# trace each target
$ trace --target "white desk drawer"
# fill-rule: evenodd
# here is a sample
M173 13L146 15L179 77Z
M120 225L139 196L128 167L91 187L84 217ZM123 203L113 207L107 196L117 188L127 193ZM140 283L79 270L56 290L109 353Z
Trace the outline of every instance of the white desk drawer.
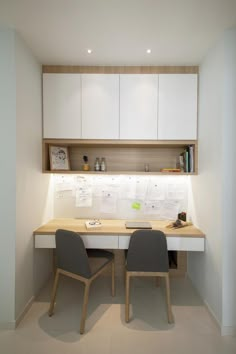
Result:
M204 238L196 238L176 237L167 237L167 242L168 250L187 251L204 251Z
M168 250L183 251L204 251L204 238L195 238L175 237L167 237L167 244ZM129 246L130 236L119 236L119 249L128 249Z
M81 235L82 238L86 248L101 248L114 249L118 249L118 236L116 235L103 235L105 236L99 235Z
M101 235L81 235L82 238L86 248L103 248L114 249L118 249L118 235L105 235L107 236ZM35 235L35 248L56 248L55 241L55 236L53 235Z
M55 236L53 235L35 235L35 248L56 248L55 241Z

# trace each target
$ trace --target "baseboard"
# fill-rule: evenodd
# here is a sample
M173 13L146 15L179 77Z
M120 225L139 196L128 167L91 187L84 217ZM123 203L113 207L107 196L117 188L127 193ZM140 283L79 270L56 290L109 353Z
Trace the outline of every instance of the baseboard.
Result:
M221 335L224 336L236 336L236 327L232 326L221 326Z
M202 300L204 301L204 304L209 314L217 326L220 332L221 332L221 325L214 312L209 305L206 300Z
M24 317L31 307L35 299L34 295L33 297L32 295L31 299L30 299L21 313L17 318L15 322L15 328L17 327Z

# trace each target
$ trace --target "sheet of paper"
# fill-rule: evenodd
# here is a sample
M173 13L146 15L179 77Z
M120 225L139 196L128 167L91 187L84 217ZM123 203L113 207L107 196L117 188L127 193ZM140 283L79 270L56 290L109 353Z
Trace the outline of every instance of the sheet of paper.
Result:
M184 183L168 183L167 186L167 199L170 200L182 200L185 198L186 192L186 188L187 188Z
M145 201L144 206L144 214L152 214L159 215L161 211L161 203L162 205L161 201Z
M179 209L180 205L178 201L164 201L163 205L162 203L161 214L161 218L168 220L176 220L178 217Z
M147 200L164 200L165 198L165 189L166 191L165 185L164 183L154 179L151 179L149 182L147 192Z
M103 213L113 214L116 213L117 209L117 193L114 192L109 190L104 190L102 193L101 207L100 211Z
M56 192L63 191L69 191L73 190L74 186L74 181L73 176L57 175L59 176L55 176L54 182L55 180L55 188Z
M82 176L76 176L76 179L75 184L76 182L75 191L75 203L76 207L91 207L92 205L92 189L91 178L86 178Z
M123 176L122 180L121 178L120 194L120 198L123 199L135 199L136 197L136 176Z
M148 178L146 177L137 177L136 182L136 193L135 191L136 197L137 199L144 200L146 198L148 182Z

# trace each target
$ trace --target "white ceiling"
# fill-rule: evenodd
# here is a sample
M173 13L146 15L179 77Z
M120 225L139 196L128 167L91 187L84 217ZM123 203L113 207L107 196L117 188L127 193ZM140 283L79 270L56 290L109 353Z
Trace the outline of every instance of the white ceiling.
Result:
M225 30L236 26L236 0L0 0L0 25L16 29L42 64L81 65L192 65L199 64L207 51L222 34ZM89 56L85 50L92 47L93 53ZM149 56L146 52L146 48L151 48L152 52Z

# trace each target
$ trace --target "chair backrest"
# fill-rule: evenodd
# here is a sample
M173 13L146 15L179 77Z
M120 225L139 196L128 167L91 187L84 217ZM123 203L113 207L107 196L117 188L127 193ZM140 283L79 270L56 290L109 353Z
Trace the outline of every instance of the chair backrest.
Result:
M58 229L55 234L56 244L56 259L57 267L66 271L88 278L91 276L91 272L90 268L87 254L82 238L76 233L72 231L66 230Z
M168 254L166 236L162 231L154 230L138 230L133 232L131 236L127 256L127 271L153 272L168 272L169 270Z

